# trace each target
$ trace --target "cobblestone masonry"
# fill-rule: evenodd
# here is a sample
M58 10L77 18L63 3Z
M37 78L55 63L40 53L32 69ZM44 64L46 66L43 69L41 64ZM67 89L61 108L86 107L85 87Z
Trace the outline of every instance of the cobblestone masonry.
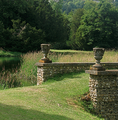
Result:
M46 79L53 76L56 74L61 73L78 72L84 70L87 70L85 71L85 72L90 74L89 84L89 88L91 99L93 102L94 107L96 112L105 118L107 118L104 120L118 120L118 70L112 70L100 71L88 70L85 69L89 69L91 65L95 64L93 63L36 63L37 69L37 85L41 84L42 82L48 80ZM105 69L109 69L113 68L114 69L118 68L118 63L101 63L102 65Z
M89 88L91 100L93 101L93 105L95 109L95 111L103 117L106 119L104 120L118 120L118 70L114 70L98 71L86 70L85 72L90 74L89 83Z
M39 63L39 62L35 64L37 67L37 85L41 84L42 82L48 80L46 79L55 75L55 74L62 73L78 72L80 71L89 69L91 65L96 64L94 63L55 63L57 62L53 63ZM103 67L106 68L118 68L118 63L102 63Z

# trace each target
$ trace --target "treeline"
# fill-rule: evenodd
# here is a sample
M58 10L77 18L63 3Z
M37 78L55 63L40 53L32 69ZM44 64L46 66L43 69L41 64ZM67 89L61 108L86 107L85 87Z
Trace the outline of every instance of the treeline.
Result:
M65 12L67 14L70 12L75 10L76 9L85 7L84 6L85 0L63 0L62 12Z
M51 1L45 0L0 0L0 47L6 50L24 52L40 50L40 44L44 43L48 43L52 44L52 48L59 49L71 49L90 50L94 47L114 48L118 48L118 11L117 6L115 1L115 3L111 0L100 0L100 2L96 2L91 0L82 1L84 0L71 0L70 5L74 1L76 7L73 7L67 11L66 7L64 7L64 4L68 4L70 0L61 0L57 1L49 0Z
M86 1L94 1L98 2L102 0L50 0L51 2L51 6L54 8L58 9L60 5L61 9L61 11L67 14L68 14L76 9L81 8L83 8L85 4ZM116 6L118 6L118 0L113 1L115 0L106 0L109 2L115 5Z
M6 50L23 52L40 50L40 44L43 43L50 43L55 47L54 45L62 47L65 46L67 40L69 36L69 32L68 21L61 13L57 14L52 8L48 0L0 0L0 47L1 47ZM63 44L60 45L61 41Z
M100 2L86 1L83 9L77 9L74 13L71 22L70 29L71 27L70 37L68 42L69 46L70 46L74 49L88 50L92 50L93 47L103 47L109 49L117 49L118 47L118 10L116 6L110 1L100 0Z

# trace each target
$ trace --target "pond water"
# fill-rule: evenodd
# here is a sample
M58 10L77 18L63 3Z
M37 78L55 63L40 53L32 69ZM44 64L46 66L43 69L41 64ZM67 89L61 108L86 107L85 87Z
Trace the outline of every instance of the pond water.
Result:
M0 57L0 72L5 71L15 71L16 68L19 69L21 65L21 63L22 61L20 57Z

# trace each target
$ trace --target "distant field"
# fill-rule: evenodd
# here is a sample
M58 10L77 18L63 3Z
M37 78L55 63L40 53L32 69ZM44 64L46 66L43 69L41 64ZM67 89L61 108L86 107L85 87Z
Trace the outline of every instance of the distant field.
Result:
M78 53L82 52L85 53L89 53L93 51L87 51L75 50L62 50L50 49L51 52L55 52L64 53Z
M61 50L51 49L48 56L51 60L52 59L53 62L95 62L93 51L89 51L73 50ZM17 56L21 55L25 57L25 56L29 57L26 55L29 55L31 59L33 58L36 59L36 57L40 56L39 59L44 56L42 54L42 52L41 51L37 52L29 52L23 55L22 53L18 52L12 52L1 50L0 51L0 56L10 56L14 57L12 56ZM110 51L105 51L103 58L101 61L102 62L118 62L118 51L113 51L114 50ZM32 55L34 56L31 56ZM35 58L34 57L35 55Z
M72 50L57 50L51 49L50 52L49 57L56 58L52 60L55 62L94 62L97 60L95 60L93 51L88 51ZM118 51L112 51L114 50L110 51L111 50L107 51L109 50L105 51L103 58L101 61L102 62L118 62Z

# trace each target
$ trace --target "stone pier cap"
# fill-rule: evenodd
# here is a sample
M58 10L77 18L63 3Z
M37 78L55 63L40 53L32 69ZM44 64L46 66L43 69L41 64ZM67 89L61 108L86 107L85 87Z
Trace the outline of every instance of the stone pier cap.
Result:
M46 63L42 63L38 62L34 65L39 66L54 66L65 65L63 66L67 65L71 65L75 66L73 65L77 66L78 65L83 66L84 65L89 66L95 64L93 62L89 63L85 63L81 62L77 63L79 62L71 62L73 63L69 62L60 62ZM117 62L117 64L118 64L118 63Z
M73 65L78 66L76 65L82 66L86 66L91 67L89 66L96 64L93 62L59 62L45 63L40 63L38 62L34 65L39 66L52 66L65 65ZM118 67L118 63L102 62L101 65L105 66L103 65L107 66L106 65L110 67L111 69L113 66Z
M112 69L114 70L109 70L101 71L89 70L85 70L85 74L86 73L93 75L118 75L118 69Z

